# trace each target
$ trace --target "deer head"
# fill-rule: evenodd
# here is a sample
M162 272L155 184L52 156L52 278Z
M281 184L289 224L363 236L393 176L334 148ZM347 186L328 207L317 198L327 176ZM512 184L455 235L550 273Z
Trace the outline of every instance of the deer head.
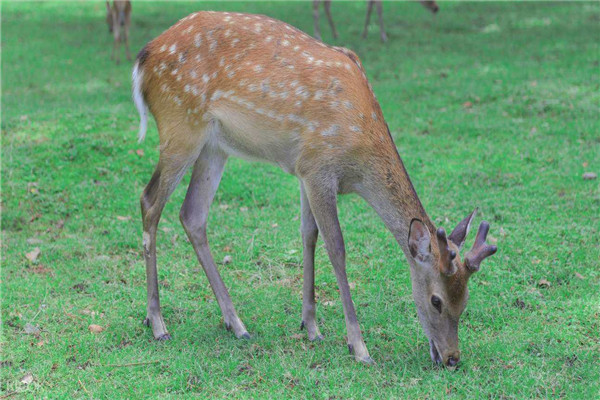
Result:
M410 225L409 236L409 244L413 294L420 322L429 340L432 361L454 367L460 359L460 352L458 346L458 322L468 300L467 282L471 275L479 269L481 261L497 251L496 246L488 245L485 241L490 225L485 221L481 222L473 247L461 261L459 253L463 245L476 211L460 222L448 237L442 227L435 232L433 241L428 227L421 220L413 219Z

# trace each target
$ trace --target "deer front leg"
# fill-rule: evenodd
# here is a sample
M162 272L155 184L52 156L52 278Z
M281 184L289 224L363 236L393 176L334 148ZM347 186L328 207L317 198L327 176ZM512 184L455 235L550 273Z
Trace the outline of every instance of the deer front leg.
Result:
M382 42L386 42L387 40L387 36L384 27L382 4L381 0L374 0L376 1L377 11L380 29L380 37Z
M368 2L366 18L363 32L362 37L363 39L367 38L368 32L368 27L370 20L372 10L374 2L374 0L369 0Z
M304 181L308 199L319 230L323 236L329 257L334 269L342 301L347 331L349 351L354 355L356 360L366 363L373 363L362 337L351 295L346 273L345 250L344 242L338 218L336 201L338 193L330 188L336 185L328 185L321 179L315 179L315 184L311 185Z
M322 340L323 336L320 333L316 321L316 308L314 282L314 259L316 243L318 238L318 228L310 207L302 181L300 184L301 194L301 230L303 245L303 289L302 320L301 329L306 327L309 340Z
M338 36L330 10L331 4L331 0L325 0L324 6L327 18L333 34L334 39L335 38L339 37Z
M313 3L313 12L314 32L315 39L322 40L319 27L319 8L320 0L314 0Z
M125 27L124 30L124 40L125 44L126 56L128 61L131 61L132 59L130 51L129 42L129 31L128 27Z
M180 220L193 246L199 260L205 272L222 312L226 328L233 331L237 338L251 338L237 314L227 289L219 273L209 248L206 230L209 209L221 179L226 161L226 156L210 148L204 148L195 164L188 190L180 212Z

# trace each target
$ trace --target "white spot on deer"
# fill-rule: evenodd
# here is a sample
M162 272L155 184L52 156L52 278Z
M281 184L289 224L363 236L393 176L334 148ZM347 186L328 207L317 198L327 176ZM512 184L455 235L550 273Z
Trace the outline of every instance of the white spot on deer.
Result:
M270 86L268 82L268 80L263 80L265 81L261 82L261 91L264 93L269 93L270 91Z
M232 70L228 72L227 75L230 79L231 78L235 75L235 71L233 70Z
M197 33L194 37L194 43L195 47L199 48L201 46L202 42L202 40L201 33Z
M294 52L295 51L299 51L301 47L297 45L293 47Z
M282 91L284 92L280 92L279 96L283 99L286 99L288 96L288 92L286 91Z
M332 100L329 104L332 108L336 108L339 107L339 101L335 100L333 102Z
M346 70L350 71L351 69L351 65L347 63L345 63L344 66Z
M349 127L351 131L358 133L362 133L362 131L359 126L354 125L352 125Z
M340 128L340 126L336 124L332 124L328 129L322 131L321 134L323 136L332 136L337 135L338 132Z
M164 82L161 86L161 91L164 92L168 92L169 90L169 88L167 84L165 83Z
M203 105L206 101L206 93L203 92L201 95L201 102Z
M189 84L186 84L184 87L184 92L189 93L191 90L191 88Z
M231 42L231 46L232 48L236 46L235 45L240 41L238 38L234 38Z
M253 68L255 72L259 73L263 71L263 67L260 65L255 65L257 66L253 66L255 67Z
M296 95L301 97L306 100L310 97L310 94L306 87L302 86L300 86L296 88L295 93Z
M290 87L295 88L297 85L298 87L299 82L296 80L293 81L289 83Z
M202 60L202 58L200 54L198 54L195 56L195 60L198 62L201 62Z
M197 72L195 70L191 70L190 72L190 76L192 79L196 79L197 77Z
M202 79L205 84L209 82L210 78L209 75L205 74L204 73Z
M256 92L258 89L258 85L254 84L250 84L249 86L248 84L248 90L251 92Z
M225 62L224 57L221 57L219 62L219 66L222 67L223 67Z
M162 62L161 62L159 66L160 70L163 71L167 68L167 67L166 63Z
M192 92L194 96L196 96L200 93L199 92L198 88L194 85L192 87Z
M183 35L184 34L189 34L192 30L194 27L194 25L190 25L189 27L182 31L182 37Z
M181 106L182 102L182 101L178 96L174 96L173 101L174 99L174 101L177 105Z
M177 44L176 43L172 44L169 48L169 52L170 54L174 54L175 53L177 48Z
M262 30L262 24L258 23L257 23L253 26L255 27L254 31L257 33L260 33Z
M166 51L167 47L166 44L163 44L160 48L160 50L158 51L162 52Z
M228 29L224 32L224 37L229 37L231 35L231 31L232 30Z
M175 69L171 71L171 75L178 75L176 74L180 71L177 69Z
M184 53L179 53L178 58L179 63L184 63L186 61L186 57Z
M224 17L223 20L223 21L227 22L231 20L232 18L232 17L228 15Z
M353 108L353 104L350 101L346 100L344 102L343 100L343 104L347 109L351 109Z
M176 79L177 81L181 81L182 79L182 74L178 74Z
M319 100L323 97L324 93L324 91L322 90L318 90L315 92L314 99L315 100Z
M211 42L209 46L209 52L213 53L216 48L217 46L217 41L211 39Z
M280 43L285 47L286 47L290 45L290 42L288 40L284 40Z
M216 71L212 73L211 78L214 79L217 77L217 72Z
M315 62L316 67L317 66L321 66L324 62L323 60L319 59Z
M247 85L248 84L248 80L246 79L242 79L238 82L238 86L243 87Z
M267 43L271 42L273 38L273 36L269 36L271 35L267 36L266 35L265 42Z
M377 119L377 114L374 112L372 112L371 115L372 119L376 121L377 121L378 117Z

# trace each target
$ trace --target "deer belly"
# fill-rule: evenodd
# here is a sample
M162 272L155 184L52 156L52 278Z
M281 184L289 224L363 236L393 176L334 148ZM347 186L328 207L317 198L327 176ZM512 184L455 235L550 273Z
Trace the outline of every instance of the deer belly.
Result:
M212 141L223 151L229 155L253 161L269 162L280 166L286 172L294 174L299 135L298 131L289 131L287 127L281 124L267 123L264 119L260 118L260 114L255 115L247 113L222 110L211 110L210 114L212 114L218 122L218 129L214 130Z

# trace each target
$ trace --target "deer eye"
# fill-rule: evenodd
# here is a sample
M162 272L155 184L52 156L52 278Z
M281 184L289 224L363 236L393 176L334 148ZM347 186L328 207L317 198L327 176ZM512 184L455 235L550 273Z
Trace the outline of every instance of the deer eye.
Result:
M438 311L440 313L442 312L441 308L442 306L442 302L440 298L434 295L431 298L431 303Z

